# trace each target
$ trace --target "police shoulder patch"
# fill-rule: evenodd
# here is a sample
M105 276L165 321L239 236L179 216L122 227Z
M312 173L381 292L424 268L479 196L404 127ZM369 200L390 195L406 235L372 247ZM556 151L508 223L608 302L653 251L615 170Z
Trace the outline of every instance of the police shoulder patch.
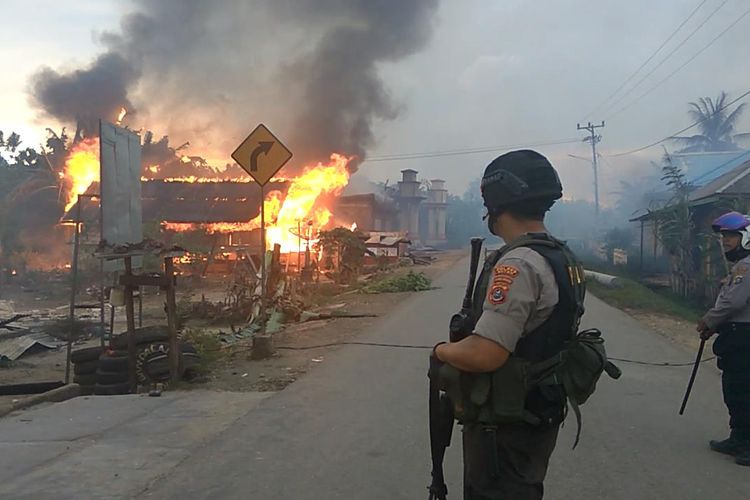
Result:
M491 304L495 305L499 305L505 302L507 295L507 289L500 286L493 286L489 291L488 296L488 300Z
M495 267L494 272L496 276L500 275L504 275L512 277L518 276L519 272L517 268L513 266L507 265L499 265Z

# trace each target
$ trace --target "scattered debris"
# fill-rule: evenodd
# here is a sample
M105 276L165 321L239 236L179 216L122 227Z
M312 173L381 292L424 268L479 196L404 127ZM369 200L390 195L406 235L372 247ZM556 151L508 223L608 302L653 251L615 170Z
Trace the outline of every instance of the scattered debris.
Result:
M5 360L15 361L25 353L34 347L39 346L46 349L55 349L65 345L63 341L56 339L49 335L43 332L33 332L25 329L21 331L16 331L9 333L0 334L0 359Z

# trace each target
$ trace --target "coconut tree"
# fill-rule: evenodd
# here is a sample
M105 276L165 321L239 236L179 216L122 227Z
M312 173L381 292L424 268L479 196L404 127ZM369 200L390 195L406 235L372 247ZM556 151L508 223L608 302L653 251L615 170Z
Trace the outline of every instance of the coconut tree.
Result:
M735 133L738 121L744 111L746 104L743 103L730 112L727 103L730 97L723 90L715 100L708 97L702 97L696 102L689 103L690 108L688 112L692 120L696 121L699 133L692 136L676 136L671 139L686 145L678 153L732 151L741 149L738 143L744 140L750 139L750 133Z

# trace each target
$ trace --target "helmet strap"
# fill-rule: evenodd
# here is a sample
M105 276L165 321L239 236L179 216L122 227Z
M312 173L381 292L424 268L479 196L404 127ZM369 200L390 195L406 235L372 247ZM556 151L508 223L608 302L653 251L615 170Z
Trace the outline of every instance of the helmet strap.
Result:
M501 210L497 208L488 208L487 214L486 214L485 218L487 221L488 229L490 233L496 236L500 236L494 232L494 228L497 217L501 214Z
M726 258L731 262L737 262L750 255L750 250L744 249L740 243L737 247L729 251L725 252Z

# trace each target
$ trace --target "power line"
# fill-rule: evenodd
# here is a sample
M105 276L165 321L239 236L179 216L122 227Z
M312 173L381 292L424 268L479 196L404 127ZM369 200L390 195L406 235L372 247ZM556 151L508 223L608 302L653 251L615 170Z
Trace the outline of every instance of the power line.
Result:
M671 139L680 134L681 134L705 121L714 115L709 115L676 132L675 132L664 138L649 144L629 151L608 155L610 157L617 157L624 156L636 153L652 147ZM750 94L750 90L748 90L730 102L715 111L715 113L722 111Z
M750 13L750 9L748 9L740 16L706 45L697 52L684 63L648 90L639 96L634 100L610 116L616 116L629 108L641 99L652 92L684 68L711 46L719 39L738 24L738 23Z
M393 161L426 158L450 156L456 156L489 152L526 147L535 147L576 143L581 141L577 138L571 138L545 142L514 144L453 150L426 152L395 154L377 156L365 158L365 162L372 162Z
M645 75L633 86L615 101L605 108L604 113L606 113L621 102L645 81L650 76L659 68L673 55L689 40L727 3L729 0L722 0L724 1L710 13L708 17L703 20L697 27L661 60Z
M689 15L662 43L630 76L611 94L594 108L594 110L587 114L586 119L598 111L611 99L615 96L656 56L693 17L698 11L708 0L702 0L697 7L696 6Z

